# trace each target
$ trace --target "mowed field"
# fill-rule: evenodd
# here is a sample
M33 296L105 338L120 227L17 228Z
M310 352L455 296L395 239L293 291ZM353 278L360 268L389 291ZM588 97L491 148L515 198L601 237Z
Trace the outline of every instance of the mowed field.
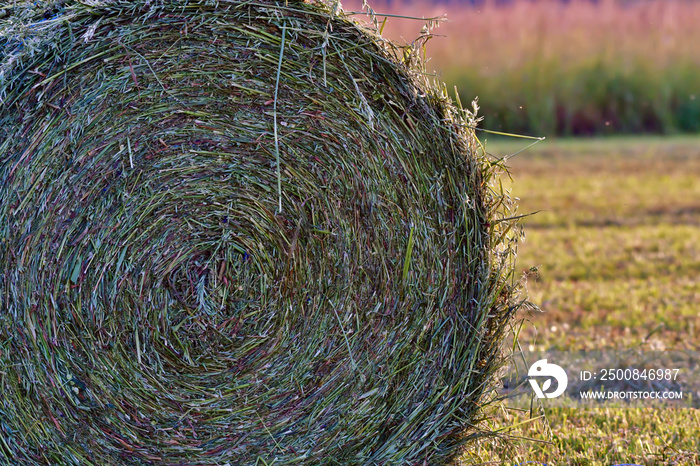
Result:
M518 268L526 278L530 298L543 312L523 312L524 325L519 337L523 349L557 349L562 351L635 349L641 351L685 350L697 355L700 349L700 137L654 138L583 139L541 143L510 160L512 194L519 198L519 214L541 211L524 219L525 240L519 247ZM606 465L628 463L647 465L700 465L700 410L689 408L633 408L620 404L602 404L597 408L545 408L543 418L532 420L529 412L499 411L491 425L512 437L512 447L506 442L482 447L464 456L464 464L510 464L537 461L553 465ZM487 151L501 157L526 145L520 140L486 143Z

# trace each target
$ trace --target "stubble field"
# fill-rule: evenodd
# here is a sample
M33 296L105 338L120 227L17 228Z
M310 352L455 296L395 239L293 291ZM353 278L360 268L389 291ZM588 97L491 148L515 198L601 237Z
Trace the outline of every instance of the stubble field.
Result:
M523 349L573 351L593 350L682 351L697 355L700 350L700 188L700 139L694 137L658 138L654 137L546 141L510 160L513 195L519 197L520 214L541 211L524 219L525 241L519 246L518 269L527 277L529 297L543 312L522 312L524 323L519 339ZM532 412L498 411L492 425L512 437L514 447L501 443L484 447L463 457L466 464L509 464L536 461L552 465L606 465L628 463L644 465L700 465L700 409L685 407L639 408L623 403L606 402L587 410L562 400L558 408L544 407L545 418L533 419ZM522 142L486 143L487 151L500 156L516 151ZM686 392L685 406L698 406Z

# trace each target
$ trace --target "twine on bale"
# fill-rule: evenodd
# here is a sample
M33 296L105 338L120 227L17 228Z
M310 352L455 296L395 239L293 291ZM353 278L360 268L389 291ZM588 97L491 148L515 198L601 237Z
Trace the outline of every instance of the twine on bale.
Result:
M477 428L502 358L499 348L517 303L512 270L512 230L506 195L489 187L499 167L483 154L473 133L475 114L454 107L439 87L427 83L419 68L401 62L396 48L327 4L244 1L69 0L7 6L0 28L0 365L0 459L23 464L369 464L443 464L456 458L464 444L486 433Z

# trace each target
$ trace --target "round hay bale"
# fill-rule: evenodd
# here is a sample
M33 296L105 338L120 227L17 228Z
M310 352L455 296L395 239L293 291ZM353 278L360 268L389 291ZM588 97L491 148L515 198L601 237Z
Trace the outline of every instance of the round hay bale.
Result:
M455 458L474 432L501 359L498 347L513 309L507 221L502 221L504 197L487 187L494 168L477 150L473 114L454 108L443 92L425 82L418 68L407 66L378 35L354 23L331 4L258 1L76 0L26 3L2 7L0 83L0 364L0 459L20 464L345 464L442 464Z

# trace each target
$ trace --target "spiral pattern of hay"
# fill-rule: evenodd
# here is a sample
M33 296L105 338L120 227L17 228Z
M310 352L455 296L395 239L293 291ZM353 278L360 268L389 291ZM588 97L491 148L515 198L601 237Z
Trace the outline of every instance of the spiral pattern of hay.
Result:
M231 464L442 464L456 457L477 420L500 359L498 347L513 307L503 244L509 222L498 222L503 200L486 186L492 171L478 152L467 113L454 109L441 92L424 83L377 35L356 25L331 5L261 1L75 0L19 4L1 9L0 131L0 460L24 464Z

